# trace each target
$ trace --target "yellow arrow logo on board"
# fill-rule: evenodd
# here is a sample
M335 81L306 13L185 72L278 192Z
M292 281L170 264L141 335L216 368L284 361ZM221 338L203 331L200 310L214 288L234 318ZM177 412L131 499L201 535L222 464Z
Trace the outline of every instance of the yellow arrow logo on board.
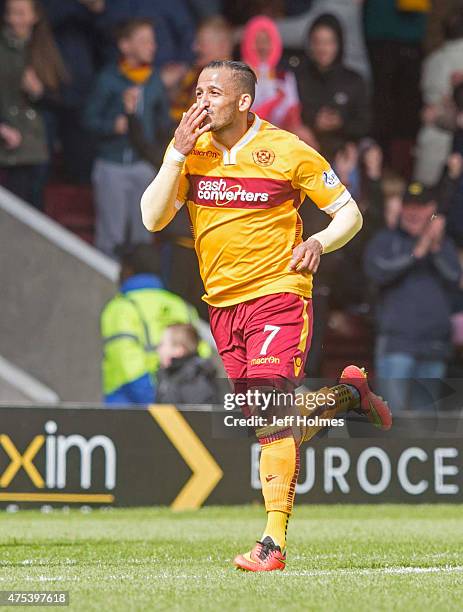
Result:
M199 508L211 493L223 476L223 472L207 449L185 419L174 405L165 405L159 404L148 407L150 413L190 468L193 473L171 505L173 510L186 510Z

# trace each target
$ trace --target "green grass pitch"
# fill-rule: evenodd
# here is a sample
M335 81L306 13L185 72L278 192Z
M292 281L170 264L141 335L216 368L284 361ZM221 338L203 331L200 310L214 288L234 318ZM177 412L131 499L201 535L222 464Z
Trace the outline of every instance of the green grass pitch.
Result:
M58 509L48 514L27 510L12 514L2 512L0 523L0 590L69 590L72 610L131 610L240 611L297 610L332 611L359 610L442 611L463 609L463 507L455 505L382 506L344 506L298 506L289 527L288 565L286 571L263 574L242 573L233 568L230 561L237 552L245 552L261 534L264 518L263 507L206 508L196 512L176 513L160 508L95 510L86 515L74 509L67 514Z

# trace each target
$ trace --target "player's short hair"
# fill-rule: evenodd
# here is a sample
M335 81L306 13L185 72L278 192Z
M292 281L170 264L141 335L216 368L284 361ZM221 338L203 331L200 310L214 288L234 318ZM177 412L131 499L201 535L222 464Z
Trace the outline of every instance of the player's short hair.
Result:
M187 354L192 354L197 352L199 340L199 336L197 331L193 325L189 324L179 324L172 324L165 329L170 331L170 342L176 347L181 347L185 350Z
M239 84L240 93L247 93L250 95L253 103L255 96L255 90L257 82L257 78L255 73L250 66L245 63L240 61L224 60L215 60L206 65L203 69L219 69L224 68L233 72L233 76Z
M130 38L134 32L140 28L145 27L149 27L154 28L154 22L147 18L132 18L119 22L114 29L114 38L117 44L122 40Z

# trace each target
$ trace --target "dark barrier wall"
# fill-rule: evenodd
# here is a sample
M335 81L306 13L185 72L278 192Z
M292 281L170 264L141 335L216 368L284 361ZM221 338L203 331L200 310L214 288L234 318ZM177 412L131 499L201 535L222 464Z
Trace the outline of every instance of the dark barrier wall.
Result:
M223 426L224 412L181 411L173 406L153 406L148 409L112 410L101 408L0 408L0 505L17 504L24 507L35 505L89 504L122 506L171 505L177 509L195 508L203 504L235 504L262 501L258 473L259 446L253 439ZM297 490L299 503L463 502L463 432L459 418L447 417L418 419L414 417L398 419L390 432L369 438L375 430L363 423L351 421L343 428L330 430L329 434L302 448L301 472Z

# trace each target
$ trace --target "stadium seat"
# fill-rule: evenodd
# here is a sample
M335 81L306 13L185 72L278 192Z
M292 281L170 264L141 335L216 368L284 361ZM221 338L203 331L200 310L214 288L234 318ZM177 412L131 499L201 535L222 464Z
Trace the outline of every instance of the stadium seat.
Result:
M58 223L77 235L83 240L93 245L94 233L94 210L92 190L90 186L84 185L75 185L59 183L51 183L46 187L45 194L45 213Z
M351 314L347 314L349 321L349 336L342 335L337 331L327 327L323 343L324 347L322 369L322 377L331 378L336 378L345 366L347 362L358 363L365 367L367 371L372 372L373 364L373 331L369 323L364 316Z

